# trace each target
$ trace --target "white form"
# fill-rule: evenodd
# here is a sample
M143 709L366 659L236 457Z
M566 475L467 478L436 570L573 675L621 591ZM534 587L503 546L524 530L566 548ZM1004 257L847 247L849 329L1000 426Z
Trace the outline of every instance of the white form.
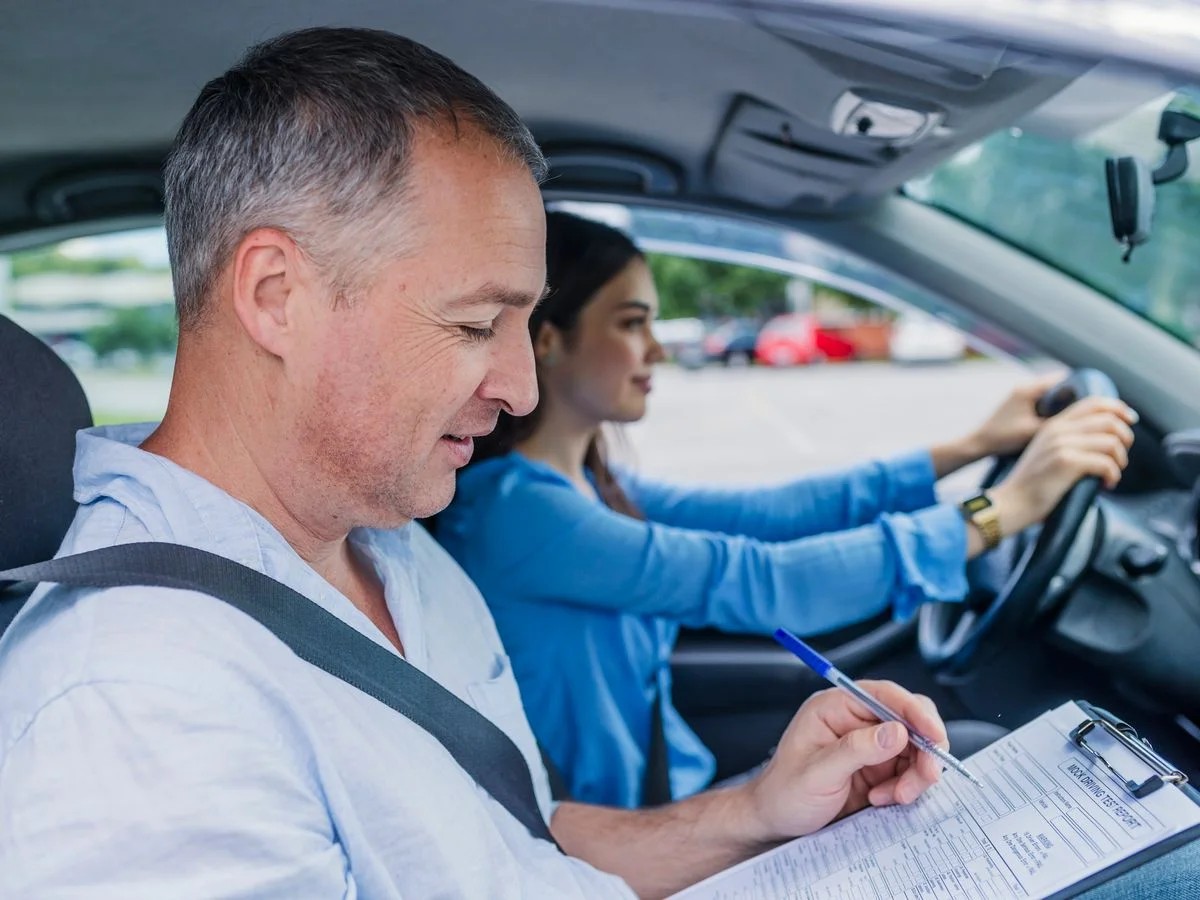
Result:
M1087 716L1075 703L1068 703L1045 714L970 758L968 767L986 786L981 789L949 771L913 805L869 809L731 868L674 896L673 900L932 900L1043 898L1168 837L1200 823L1200 807L1175 786L1165 785L1141 801L1133 798L1067 739L1067 734ZM1147 766L1107 734L1096 728L1086 739L1120 772L1136 779L1150 774Z

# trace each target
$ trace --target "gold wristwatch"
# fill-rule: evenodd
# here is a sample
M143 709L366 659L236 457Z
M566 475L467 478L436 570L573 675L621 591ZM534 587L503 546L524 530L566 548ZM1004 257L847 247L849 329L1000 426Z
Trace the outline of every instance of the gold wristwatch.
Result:
M984 541L985 552L993 549L1000 543L1002 535L998 511L986 493L981 493L964 501L960 506L964 518L978 530Z

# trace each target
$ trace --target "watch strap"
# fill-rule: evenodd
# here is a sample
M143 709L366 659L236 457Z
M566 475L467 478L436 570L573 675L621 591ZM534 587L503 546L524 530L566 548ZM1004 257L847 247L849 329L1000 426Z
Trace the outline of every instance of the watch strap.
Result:
M1000 544L1002 536L998 512L987 493L981 493L964 501L960 506L964 518L974 526L979 532L984 541L985 551L990 551Z

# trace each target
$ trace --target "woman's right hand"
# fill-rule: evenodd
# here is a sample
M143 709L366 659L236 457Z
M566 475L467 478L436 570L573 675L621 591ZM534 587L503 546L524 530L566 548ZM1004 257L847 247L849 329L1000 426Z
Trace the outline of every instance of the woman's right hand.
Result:
M1132 425L1138 421L1137 413L1121 401L1112 398L1091 397L1082 399L1048 420L1040 427L1005 480L989 493L997 509L1003 534L1013 534L1045 519L1073 485L1086 476L1097 476L1108 490L1116 487L1128 462L1128 451L1134 440Z

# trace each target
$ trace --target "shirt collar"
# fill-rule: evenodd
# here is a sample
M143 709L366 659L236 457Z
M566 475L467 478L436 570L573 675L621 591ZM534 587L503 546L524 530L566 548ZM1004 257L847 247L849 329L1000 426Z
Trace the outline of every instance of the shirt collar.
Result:
M267 519L207 480L163 457L139 448L157 426L153 423L88 428L78 433L74 468L75 498L82 506L104 500L114 501L128 510L154 539L189 545L232 559L288 585L343 618L385 646L392 647L368 619L306 563ZM390 596L398 586L393 574L412 559L411 537L415 524L387 530L355 529L349 538L374 564Z

